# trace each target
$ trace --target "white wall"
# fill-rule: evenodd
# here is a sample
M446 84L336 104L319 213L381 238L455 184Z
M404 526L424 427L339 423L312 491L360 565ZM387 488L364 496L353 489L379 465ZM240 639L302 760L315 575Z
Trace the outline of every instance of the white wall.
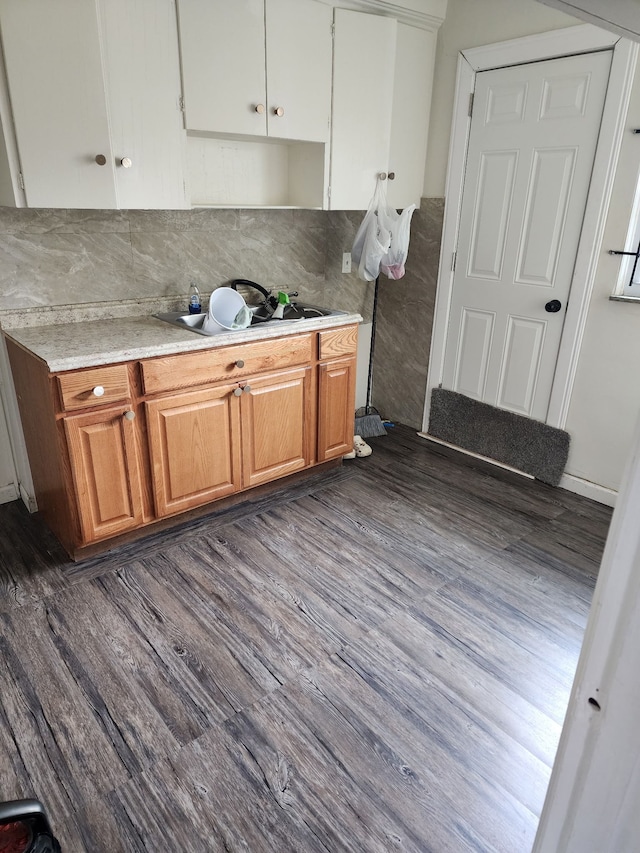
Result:
M640 135L631 134L631 128L640 127L640 69L636 76L605 232L579 363L568 416L567 429L573 438L566 472L617 491L631 449L634 430L640 406L640 304L613 302L609 298L615 287L621 261L607 254L609 249L623 249L626 236L640 161Z
M424 188L424 197L443 197L445 185L458 54L460 50L574 25L582 22L532 0L449 0L446 18L438 33L434 86L432 98Z

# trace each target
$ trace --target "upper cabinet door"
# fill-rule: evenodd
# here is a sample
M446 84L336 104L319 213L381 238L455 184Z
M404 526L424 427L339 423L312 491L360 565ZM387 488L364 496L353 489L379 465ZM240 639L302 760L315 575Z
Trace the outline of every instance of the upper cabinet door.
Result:
M423 190L431 96L437 35L433 32L398 23L397 35L390 147L387 170L396 176L388 185L387 195L390 206L397 208L404 208L412 204L419 206Z
M186 208L183 165L185 138L180 107L180 79L175 8L172 0L13 0L0 5L0 23L18 152L28 206L48 208Z
M111 144L115 167L117 206L124 209L141 208L172 209L187 207L184 182L185 134L180 104L181 88L175 0L100 0L104 65L111 131Z
M335 29L334 52L331 179L331 209L366 209L375 190L377 174L388 171L390 142L397 22L393 19L335 8Z
M266 98L264 0L178 0L180 42L185 103L185 122L188 130L266 136Z
M268 130L268 136L305 141L329 142L331 106L332 44L332 8L324 4L307 0L266 0L266 43Z
M85 0L12 0L2 4L0 21L3 47L13 115L28 207L116 208L114 172L102 70L96 4ZM96 163L96 156L104 157L104 166Z

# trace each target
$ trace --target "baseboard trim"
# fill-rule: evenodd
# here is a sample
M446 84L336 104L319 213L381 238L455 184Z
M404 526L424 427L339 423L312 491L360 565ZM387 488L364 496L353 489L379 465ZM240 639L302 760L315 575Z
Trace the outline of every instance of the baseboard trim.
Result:
M37 512L37 503L35 497L30 495L24 488L21 482L19 486L19 496L30 513L34 513Z
M574 475L563 474L558 487L614 508L618 492L613 490L574 476ZM505 464L457 446L423 432L417 432L419 436L429 441L443 446L517 474L528 479L535 479L533 476Z
M0 487L0 505L17 499L19 495L18 490L15 484L10 484L6 486Z
M536 479L531 475L518 469L496 460L482 455L448 442L424 432L417 432L418 436L432 442L449 448L471 457L491 464L503 469L519 475L527 479Z
M608 488L569 474L563 474L559 486L567 490L600 503L611 507L615 507L618 492Z

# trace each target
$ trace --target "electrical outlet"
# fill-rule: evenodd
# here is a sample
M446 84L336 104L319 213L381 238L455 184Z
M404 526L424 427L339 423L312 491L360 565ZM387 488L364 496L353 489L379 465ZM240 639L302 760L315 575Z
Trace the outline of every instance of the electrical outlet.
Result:
M344 252L342 260L342 273L351 273L352 267L352 258L350 252Z

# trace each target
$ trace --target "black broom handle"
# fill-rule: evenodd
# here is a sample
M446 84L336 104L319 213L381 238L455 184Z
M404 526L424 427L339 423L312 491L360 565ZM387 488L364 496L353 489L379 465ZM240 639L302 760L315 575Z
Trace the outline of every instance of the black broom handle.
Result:
M366 404L366 414L370 414L371 404L372 383L374 362L375 340L376 333L377 311L379 280L379 274L375 280L371 335L370 352L368 376Z

